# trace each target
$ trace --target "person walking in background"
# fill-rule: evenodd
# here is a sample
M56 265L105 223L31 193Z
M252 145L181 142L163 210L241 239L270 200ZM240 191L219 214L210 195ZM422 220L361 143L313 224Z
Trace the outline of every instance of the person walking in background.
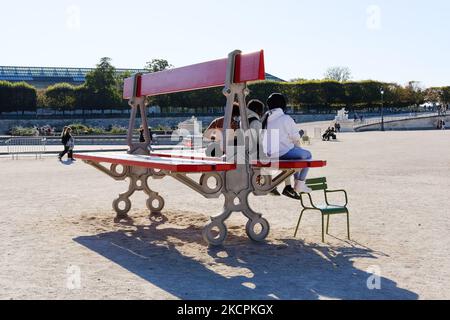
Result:
M73 154L74 147L75 143L75 141L72 135L72 129L69 127L64 127L61 137L61 141L64 147L64 150L60 153L58 157L59 161L61 161L63 157L67 154L68 154L68 159L74 161Z
M341 130L341 126L340 123L336 122L335 125L336 132L339 132L339 134Z

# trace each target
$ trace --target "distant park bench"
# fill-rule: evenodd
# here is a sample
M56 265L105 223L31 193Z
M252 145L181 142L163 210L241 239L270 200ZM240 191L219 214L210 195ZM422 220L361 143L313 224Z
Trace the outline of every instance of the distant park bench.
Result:
M24 155L26 154L31 155L35 155L35 158L38 159L42 158L42 154L46 153L46 138L40 137L13 137L5 142L7 146L7 151L12 157L12 159L18 160L19 155Z

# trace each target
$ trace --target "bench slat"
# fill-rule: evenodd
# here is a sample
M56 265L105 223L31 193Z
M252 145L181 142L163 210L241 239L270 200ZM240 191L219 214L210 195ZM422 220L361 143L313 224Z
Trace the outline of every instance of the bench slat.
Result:
M211 161L193 160L177 158L166 158L151 156L146 156L122 154L109 154L111 155L104 154L88 153L86 154L74 154L74 158L86 161L91 161L97 163L108 163L129 166L133 166L163 170L174 172L184 172L188 173L203 172L207 172L228 171L236 169L236 165L219 161Z
M154 96L164 94L194 90L207 88L224 86L226 78L228 59L227 58L174 69L166 70L161 72L144 74L138 82L140 86L137 91L139 96ZM264 52L260 51L254 53L237 55L236 59L235 76L235 83L241 83L265 79ZM133 77L125 79L123 98L127 99L131 98L133 89Z
M254 167L261 168L270 168L291 169L313 168L317 168L324 167L328 164L327 163L326 161L318 160L312 160L308 161L280 161L267 164L265 163L258 163L254 164Z
M325 177L321 177L323 178L315 178L306 180L306 183L307 185L320 184L326 183L327 181Z
M287 169L312 168L318 168L323 167L327 165L327 161L317 160L311 161L281 161L274 163L265 164L261 163L253 163L252 166L258 168L274 168ZM215 158L203 156L193 153L190 155L185 155L178 153L152 153L152 156L156 156L166 158L178 158L182 159L205 160L220 161L220 158ZM324 181L321 180L314 183L322 183L327 181L323 178Z
M313 191L326 190L327 190L328 187L327 184L323 183L321 184L308 185L308 187L312 189Z

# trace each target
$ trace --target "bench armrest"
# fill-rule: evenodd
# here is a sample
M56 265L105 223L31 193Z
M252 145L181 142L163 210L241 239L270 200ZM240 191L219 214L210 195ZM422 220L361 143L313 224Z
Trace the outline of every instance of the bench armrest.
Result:
M327 205L332 205L334 204L330 204L328 200L328 196L327 195L331 193L343 193L345 197L345 203L344 207L346 207L348 204L348 196L346 191L344 190L325 190L325 198Z

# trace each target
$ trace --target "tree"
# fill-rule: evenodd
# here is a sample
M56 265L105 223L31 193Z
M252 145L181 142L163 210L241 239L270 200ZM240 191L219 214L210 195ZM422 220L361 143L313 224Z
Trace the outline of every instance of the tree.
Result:
M123 107L123 103L120 91L118 87L115 67L111 63L111 58L105 57L100 59L100 62L95 69L86 75L86 79L85 86L87 91L86 93L90 95L92 99L89 99L92 107L102 109L103 111L106 109L121 108Z
M147 62L145 67L143 68L146 70L150 72L151 73L159 72L168 69L173 68L173 64L172 66L167 60L163 59L153 59L149 62Z
M45 92L44 102L44 106L48 108L53 108L63 112L63 113L68 110L74 110L76 102L75 92L75 88L73 85L66 83L60 83L49 87Z
M423 88L420 82L416 81L410 81L406 87L405 89L409 99L413 105L417 106L423 103L424 103L425 97L425 93Z
M349 68L347 67L331 67L329 68L328 68L324 76L326 80L332 80L340 82L345 82L351 80L351 72Z
M13 83L4 81L0 81L0 112L22 112L22 114L26 111L36 111L37 99L37 90L30 85L24 82Z
M446 105L450 103L450 86L446 86L448 87L442 87L441 94L441 102Z
M304 82L308 80L304 78L294 78L288 81L291 82L295 82L293 83L298 82Z

